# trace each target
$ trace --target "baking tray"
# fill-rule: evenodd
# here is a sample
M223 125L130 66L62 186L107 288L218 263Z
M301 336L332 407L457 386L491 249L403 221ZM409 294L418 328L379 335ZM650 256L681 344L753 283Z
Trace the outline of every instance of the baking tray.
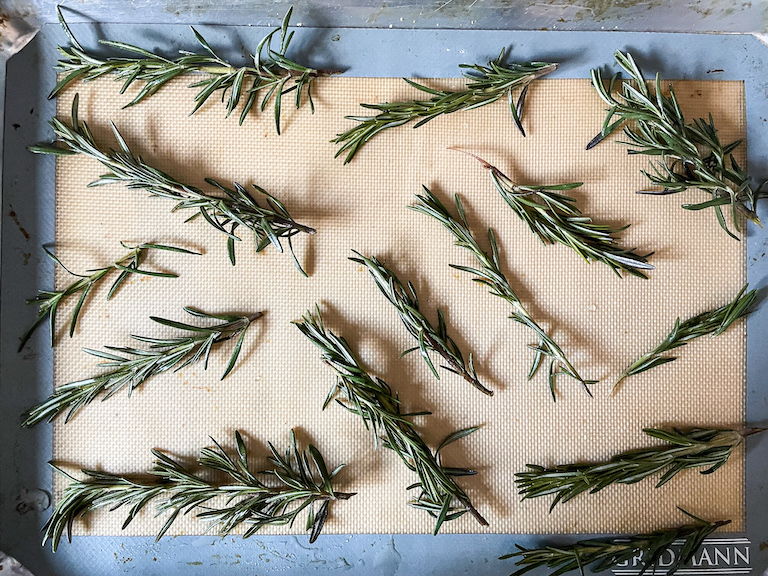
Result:
M35 310L20 303L53 281L53 267L40 248L54 239L54 162L26 152L28 144L51 138L45 122L55 113L55 103L45 100L54 80L52 69L57 56L55 47L66 40L58 25L44 25L35 39L7 63L3 171L2 244L0 248L0 394L2 445L0 449L0 549L18 559L34 574L260 574L442 574L502 575L512 571L512 562L495 560L518 544L533 546L554 542L565 543L584 536L446 535L385 535L323 536L312 546L301 536L256 536L243 541L240 537L182 536L154 542L154 538L78 537L54 554L40 546L40 529L51 510L36 510L51 490L51 426L21 430L19 414L48 395L52 376L52 353L41 330L25 353L16 354L19 333L34 320ZM552 77L587 78L591 68L611 64L613 49L630 50L645 70L658 70L665 79L705 79L744 80L746 90L749 169L753 177L768 178L768 148L765 137L768 114L767 49L756 37L737 35L649 34L610 32L511 32L505 31L303 28L291 48L296 59L317 68L344 69L346 75L385 77L455 77L459 63L479 61L495 56L502 45L511 48L512 60L551 60L563 64ZM760 436L749 440L747 452L747 531L743 534L718 534L709 546L739 547L741 567L762 575L768 568L768 503L764 496L768 483L768 440ZM768 421L768 358L764 352L768 333L768 307L761 305L747 320L747 422L754 426ZM170 54L193 45L187 26L176 25L74 24L75 34L85 46L92 46L102 36L156 48ZM262 28L201 26L200 31L229 59L240 62L264 34ZM768 234L752 225L747 236L747 276L751 287L760 288L768 284ZM738 573L722 564L698 566L697 573L727 574Z

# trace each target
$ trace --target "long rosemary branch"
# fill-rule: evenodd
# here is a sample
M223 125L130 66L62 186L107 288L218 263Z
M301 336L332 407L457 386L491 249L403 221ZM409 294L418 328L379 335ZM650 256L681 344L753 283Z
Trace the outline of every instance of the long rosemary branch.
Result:
M235 232L241 225L254 233L257 252L271 245L283 253L281 238L285 238L297 269L306 276L293 251L291 238L298 233L315 234L315 229L295 222L281 202L258 186L252 186L266 197L266 206L261 206L246 189L236 182L231 190L211 178L205 179L207 183L217 188L225 196L215 196L207 194L195 187L183 184L165 173L145 163L141 157L133 154L115 126L110 124L119 146L119 151L99 147L86 123L78 120L78 95L73 100L71 126L54 117L50 123L62 147L51 145L39 145L28 148L34 153L61 155L82 154L98 161L111 171L88 185L97 186L119 182L132 189L143 189L153 196L176 201L172 211L191 208L197 212L188 221L200 216L209 224L228 238L228 252L231 263L235 265L235 242L242 240Z
M124 93L134 82L143 84L138 93L125 107L135 105L152 95L173 79L186 74L202 74L203 78L188 86L198 89L192 114L196 111L215 93L221 93L222 102L226 104L227 118L241 101L245 101L239 119L241 125L249 113L256 105L262 112L272 100L277 134L281 132L280 120L283 96L295 91L295 107L300 108L304 93L314 113L311 88L314 78L331 73L309 68L289 59L285 56L294 32L287 33L292 7L286 14L280 27L275 29L262 39L251 57L255 66L236 67L219 57L199 32L192 28L196 39L203 49L203 54L181 51L178 58L170 60L142 48L121 42L100 39L101 44L127 52L131 57L115 58L102 58L85 50L75 38L63 18L61 10L57 8L59 20L72 46L57 48L62 56L56 69L64 75L57 83L48 98L53 98L64 88L77 80L89 81L113 73L115 80L123 82L120 93ZM274 50L271 43L279 31L279 48Z
M474 367L472 355L465 361L461 351L456 343L448 336L445 320L441 311L437 309L438 323L436 329L420 311L418 297L411 282L404 286L394 272L384 265L375 257L368 258L356 252L357 256L349 259L366 267L379 290L396 309L401 320L410 334L417 340L418 346L405 351L403 355L418 350L436 378L441 378L427 352L434 351L448 364L441 367L460 376L477 389L490 396L494 393L480 383Z
M315 315L308 311L296 326L311 342L321 350L322 358L337 374L338 379L325 401L324 408L334 399L343 407L361 417L367 429L372 430L375 446L381 445L394 451L402 460L406 467L417 474L419 481L407 488L420 490L419 495L408 503L413 507L425 511L436 519L434 533L437 534L443 522L455 519L468 512L483 526L488 523L473 506L468 496L456 482L453 477L476 474L471 470L442 466L440 451L451 443L475 432L476 427L460 430L448 436L433 453L416 430L414 425L408 418L412 416L429 414L429 412L402 414L400 401L387 383L378 378L370 376L360 365L345 339L326 330L318 310Z
M522 136L526 136L521 122L528 86L532 81L557 69L556 63L535 62L503 64L505 52L503 48L498 57L486 66L475 64L461 64L461 68L470 71L462 75L470 80L463 91L436 90L408 79L403 79L411 86L430 95L430 99L374 104L360 104L364 108L378 111L377 116L349 116L345 118L358 122L356 126L337 136L332 142L342 144L335 157L346 152L345 164L351 161L362 146L383 130L399 126L418 120L413 128L417 128L440 115L481 107L507 96L513 119ZM513 94L517 88L522 88L515 104Z
M77 303L71 314L69 336L74 335L78 319L90 290L112 271L121 271L107 294L107 300L111 299L120 287L131 274L159 277L174 278L178 274L140 269L140 263L149 250L163 250L198 255L199 253L181 248L159 244L146 243L131 247L121 243L129 252L106 267L90 270L88 275L77 274L67 269L53 253L44 247L46 254L59 266L70 274L80 278L61 290L40 290L34 298L26 300L28 304L35 304L38 308L38 317L34 323L21 338L18 351L22 350L36 329L47 319L50 327L50 340L52 347L55 339L55 323L58 306L72 296L79 294Z
M530 549L517 545L517 551L499 558L508 559L515 558L519 567L511 576L520 576L532 570L545 567L553 570L550 576L558 576L577 569L584 576L586 567L596 573L611 569L640 555L641 575L656 565L668 548L679 542L680 550L671 565L664 567L664 573L670 576L683 566L689 563L706 538L717 529L730 523L730 519L711 522L697 517L681 509L679 509L695 521L678 527L649 533L616 538L583 540L567 546L549 546L537 549Z
M516 474L516 482L523 499L535 498L555 494L550 510L560 502L566 502L584 492L595 493L612 484L633 484L657 473L662 473L656 487L662 486L684 469L703 468L702 474L712 473L726 463L732 452L748 435L763 431L759 429L744 431L728 429L709 429L703 428L662 430L649 428L644 430L645 434L665 443L650 448L617 454L606 462L562 465L550 468L529 464L527 471Z
M635 362L624 370L616 383L616 387L627 377L638 374L660 365L674 361L677 357L663 356L666 352L685 345L691 340L708 334L714 337L724 332L734 322L739 318L747 315L757 296L757 290L745 291L749 285L745 285L731 302L719 308L705 312L681 322L678 317L672 330L663 342L651 351L645 354Z
M566 375L576 380L591 397L589 386L597 381L583 379L565 355L559 346L535 321L525 308L502 271L498 246L493 229L488 230L491 252L490 256L480 247L469 228L466 215L460 197L456 194L455 201L458 218L454 216L426 186L422 186L424 194L416 196L417 202L411 209L436 219L453 235L456 245L468 250L478 262L479 268L474 268L452 264L451 267L469 273L474 276L473 280L488 288L491 294L501 298L512 306L511 318L532 330L539 339L537 346L530 346L536 353L534 360L528 375L529 380L535 375L544 356L549 358L548 383L553 400L555 400L555 380L560 375Z
M621 81L621 101L613 95L613 88L618 75L614 76L606 89L599 69L592 70L592 83L601 98L609 107L601 132L586 148L591 148L622 124L626 124L623 131L628 140L625 144L630 146L629 153L660 157L659 161L652 164L652 172L643 171L652 184L663 189L655 191L642 190L637 193L660 195L672 194L699 188L711 197L704 202L682 205L685 210L713 209L719 224L732 238L739 239L729 228L722 210L724 206L730 206L733 227L738 233L740 214L760 226L760 221L755 211L762 186L753 187L746 172L735 161L732 153L741 143L741 139L724 145L720 141L711 114L707 120L699 118L687 123L678 102L673 87L669 84L669 95L664 94L658 72L653 88L649 87L641 71L630 54L616 51L614 55L617 63L630 77L631 81Z
M262 316L261 312L251 316L233 315L215 315L186 307L185 311L194 317L222 321L210 326L197 326L157 317L150 317L156 323L185 331L192 334L168 338L155 338L132 335L133 339L150 344L148 349L106 346L111 352L83 349L87 353L105 360L100 365L110 370L91 378L66 384L58 388L42 403L29 410L23 423L24 427L31 427L45 420L51 421L67 410L65 421L69 421L79 409L99 398L105 400L127 386L129 395L148 379L158 374L172 370L177 371L202 359L206 370L212 347L226 341L237 338L228 364L221 378L225 378L235 366L243 344L246 332L252 322Z
M647 278L643 271L655 269L647 261L649 254L644 256L620 247L613 235L629 227L612 228L608 225L594 223L590 217L584 216L576 206L574 198L558 193L580 187L583 183L573 183L545 186L521 185L514 182L497 168L475 155L465 151L458 150L471 156L480 162L482 166L490 171L492 180L497 190L504 200L540 239L545 244L559 243L571 248L586 261L594 260L606 264L621 278L621 270L636 277Z
M74 521L100 508L106 508L110 511L126 506L131 507L122 528L126 528L144 507L156 498L162 498L157 505L157 514L170 513L157 536L157 541L166 533L178 516L197 511L197 517L209 522L220 536L228 534L242 524L247 527L243 537L248 538L267 525L292 525L303 509L308 509L307 530L311 531L310 542L314 542L321 532L332 502L350 499L355 494L338 492L333 487L332 481L344 464L329 473L321 453L310 443L306 452L298 449L292 430L288 449L283 455L269 442L270 462L273 468L252 472L248 463L248 454L242 436L235 431L236 455L231 455L214 440L215 447L201 449L198 463L204 470L222 472L227 476L227 482L220 483L202 478L168 456L156 450L151 451L157 459L152 470L143 478L83 469L86 479L78 480L54 466L56 470L72 480L45 526L43 544L51 538L54 553L65 530L70 541ZM213 507L208 504L216 498L224 498L224 505ZM259 476L265 476L268 480L263 482Z

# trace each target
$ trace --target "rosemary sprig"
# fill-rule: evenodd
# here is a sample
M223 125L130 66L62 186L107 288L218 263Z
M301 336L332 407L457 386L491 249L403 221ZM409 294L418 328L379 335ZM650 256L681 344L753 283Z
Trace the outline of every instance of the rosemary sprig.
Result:
M202 478L168 456L156 450L151 451L157 459L151 471L143 478L83 469L86 479L78 480L57 467L55 469L72 480L43 529L43 545L51 538L54 553L65 530L70 543L73 523L97 509L106 508L110 511L126 506L131 507L122 528L126 528L144 507L155 498L162 498L157 505L157 514L170 513L157 536L157 541L166 533L178 516L196 511L196 516L210 523L212 529L223 537L242 525L246 527L244 538L251 536L267 525L292 525L303 509L308 509L307 530L311 532L309 542L314 542L321 532L332 502L350 499L355 494L337 492L331 483L344 464L329 473L320 451L310 444L307 451L299 450L292 430L288 449L283 455L269 442L270 462L273 468L252 472L248 462L248 454L242 436L235 431L236 455L229 454L213 439L215 447L201 449L198 465L208 472L224 472L228 481L221 483ZM217 498L225 499L224 506L212 507L208 503ZM268 481L262 481L259 476L265 476Z
M79 409L99 398L105 400L127 386L129 395L148 379L158 374L172 370L177 371L202 359L206 370L212 347L232 339L237 338L228 364L222 376L222 380L232 371L238 359L246 333L252 322L262 316L261 312L250 316L238 315L216 315L185 307L185 311L194 317L222 321L210 326L197 326L163 318L151 317L154 322L190 333L172 338L160 338L132 335L133 339L150 344L148 349L106 346L108 350L120 353L84 349L85 353L107 360L99 365L111 370L87 379L66 384L58 388L42 403L29 410L23 423L24 427L31 427L45 420L51 421L67 410L65 422L69 421Z
M647 278L643 271L655 268L646 262L650 254L644 256L620 247L613 235L629 227L612 228L608 225L595 223L590 217L584 216L575 205L576 199L558 192L570 190L582 186L581 182L547 186L525 185L517 184L495 167L477 156L462 150L458 150L471 156L480 162L482 166L490 171L492 180L497 190L504 200L540 239L545 244L560 243L571 248L586 261L594 260L606 264L621 278L621 270L636 277Z
M647 353L623 371L616 383L616 387L627 377L638 374L660 365L674 361L677 357L663 356L666 352L685 345L691 340L708 334L714 337L724 332L734 322L739 318L748 314L750 306L754 303L757 295L757 290L746 291L748 283L740 291L733 301L719 308L705 312L681 322L678 317L672 330L663 342L658 345L655 349Z
M375 257L368 258L355 251L357 256L349 259L366 267L379 290L396 309L401 320L410 334L417 340L418 346L405 351L403 355L418 350L436 378L441 378L427 352L432 351L438 354L448 364L440 366L444 369L459 375L470 384L488 396L494 393L480 383L474 367L472 354L466 362L457 344L448 336L445 320L441 310L437 309L438 323L436 329L420 311L418 297L411 282L404 286L394 272L384 265Z
M188 85L199 90L194 99L195 105L191 113L196 112L214 93L221 92L222 103L226 103L226 114L228 118L241 101L245 101L239 119L240 125L255 105L263 112L272 100L277 134L281 132L280 120L283 96L295 90L295 107L300 108L304 93L313 113L315 107L310 93L313 79L330 73L312 69L289 59L285 55L294 33L287 30L293 8L288 10L280 27L275 29L262 39L251 57L255 66L236 67L219 57L199 32L191 28L204 53L181 51L177 59L168 59L137 46L110 40L99 40L101 44L138 56L118 58L102 58L85 50L75 38L63 18L61 10L57 8L59 20L72 46L57 48L62 56L56 69L63 75L48 97L53 98L68 85L77 80L89 81L113 72L115 80L123 82L120 93L124 93L133 83L143 83L142 87L126 107L137 104L152 95L176 77L187 74L204 74L204 78ZM279 48L274 50L271 45L279 31Z
M640 575L656 565L666 550L681 541L679 553L675 558L672 564L664 567L664 573L670 576L689 562L708 536L719 528L730 523L730 519L711 522L697 517L680 508L680 510L695 522L670 529L618 538L582 540L568 546L549 546L537 549L530 549L517 545L518 551L500 557L500 559L516 558L518 569L510 576L520 576L534 569L546 567L553 570L550 576L558 576L577 569L584 576L586 567L596 573L610 569L641 555L640 562L641 566Z
M451 264L451 267L472 274L473 280L488 288L491 294L501 298L512 306L513 311L509 317L532 330L539 339L537 346L530 346L536 353L528 377L529 381L535 375L544 356L549 358L548 383L553 400L555 400L555 380L560 375L566 375L576 380L591 397L588 386L598 381L583 379L555 341L539 326L525 308L502 271L498 246L494 232L489 228L488 233L491 249L490 256L480 247L469 228L466 215L459 195L454 196L458 219L454 216L426 186L422 186L424 195L416 195L417 203L409 208L433 218L442 224L455 238L455 244L470 251L478 263L479 268L474 268Z
M337 383L331 390L324 404L324 409L335 397L338 404L362 418L366 428L373 432L375 446L381 445L394 451L402 460L406 467L417 474L419 480L407 489L420 489L419 495L408 503L413 507L425 511L437 520L433 534L437 534L443 522L453 520L468 512L484 527L488 523L473 506L468 496L456 482L453 477L476 474L471 470L442 466L440 451L448 445L476 431L477 427L457 431L447 437L433 453L416 430L415 426L408 418L413 416L430 414L428 412L402 413L400 400L387 383L376 377L370 376L360 365L345 339L325 329L318 309L316 314L306 313L301 322L295 323L301 332L316 346L321 350L322 358L337 374Z
M614 55L617 63L630 77L632 81L621 81L621 101L612 94L618 73L606 89L599 69L591 70L592 83L602 100L609 106L601 132L586 148L591 148L625 122L632 121L623 128L630 154L643 154L661 158L652 164L653 172L642 171L653 184L663 189L651 191L644 190L637 193L660 195L679 193L689 189L699 189L709 194L710 198L704 202L681 205L686 210L698 210L713 208L719 224L732 238L739 239L729 228L722 210L724 206L730 206L733 226L738 233L740 214L760 226L760 221L755 211L756 203L762 187L753 187L746 172L735 161L732 153L741 143L741 139L724 145L720 141L711 114L707 120L699 118L687 123L680 108L673 87L669 84L669 96L663 93L660 76L657 72L653 89L649 87L641 71L630 54L616 51Z
M617 454L606 462L562 465L548 469L537 465L527 464L528 470L516 474L516 483L524 500L555 494L550 510L560 502L566 502L584 492L595 493L612 484L633 484L657 473L663 474L655 487L661 487L684 469L705 468L701 473L709 475L725 464L733 451L748 435L762 431L762 429L738 430L696 428L685 430L674 428L670 431L650 428L644 430L645 434L665 443L650 448Z
M192 209L197 212L187 222L201 216L209 224L228 238L228 252L231 263L235 265L235 242L242 239L234 233L240 225L254 232L257 252L271 245L283 253L281 238L285 238L297 269L306 276L293 251L291 238L298 233L315 234L315 229L296 223L281 202L258 186L252 186L266 197L266 206L262 206L246 189L237 183L231 189L207 177L206 182L219 190L225 196L215 196L207 194L195 187L183 184L165 173L149 165L139 156L133 154L115 126L110 124L119 146L117 151L100 147L96 142L87 124L78 120L78 94L73 100L71 126L55 117L49 122L62 146L48 145L38 145L28 148L35 153L61 155L82 154L98 161L111 171L88 185L92 187L120 182L129 188L146 190L152 196L174 200L176 203L172 210Z
M507 96L512 117L521 134L526 136L521 121L528 87L532 81L557 69L557 63L535 62L504 64L505 49L502 49L498 57L488 62L487 66L476 64L463 64L459 67L468 71L462 75L470 80L463 91L436 90L408 79L403 79L411 86L430 95L430 99L374 104L360 104L364 108L378 111L377 116L346 116L347 119L359 122L356 126L337 136L332 142L342 144L335 157L346 152L345 164L351 161L360 148L381 131L417 120L414 129L441 115L481 107ZM515 104L513 94L517 88L522 88Z
M79 294L77 303L71 314L69 336L74 335L78 319L90 290L112 271L121 271L107 294L107 300L111 299L120 287L131 274L159 277L174 278L178 274L140 269L140 263L149 250L163 250L198 255L198 252L161 244L145 243L132 247L120 243L129 252L112 263L102 268L87 271L91 274L84 275L71 272L48 248L42 247L55 264L79 279L60 290L40 290L34 298L28 299L26 303L36 305L39 311L37 319L21 339L18 351L21 351L36 329L47 319L50 327L50 343L54 346L56 316L58 307L62 301L66 301L72 296Z

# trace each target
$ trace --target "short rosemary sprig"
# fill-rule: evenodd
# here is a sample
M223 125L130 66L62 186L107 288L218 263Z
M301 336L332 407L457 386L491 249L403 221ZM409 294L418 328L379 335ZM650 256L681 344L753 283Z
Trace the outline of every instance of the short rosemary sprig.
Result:
M748 283L740 291L733 301L719 308L705 312L681 322L678 317L672 330L664 341L653 350L647 353L623 371L616 383L616 387L627 377L638 374L660 365L674 361L677 357L663 356L666 352L685 345L691 340L708 334L714 337L724 332L734 322L739 318L747 315L757 296L757 290L746 291Z
M376 257L367 258L355 251L356 256L349 259L366 267L379 290L396 309L401 320L410 334L417 340L418 346L405 351L403 355L418 350L436 378L441 379L429 356L429 350L436 353L448 364L440 366L444 369L459 375L470 384L488 396L494 393L480 383L474 367L472 354L466 362L457 344L448 336L445 320L441 310L437 309L438 323L436 329L420 311L418 297L411 282L405 287L394 272L381 263Z
M140 263L149 250L163 250L198 255L200 253L176 247L152 243L145 243L132 247L121 243L129 252L109 265L98 269L89 270L87 275L77 274L67 269L57 256L44 247L45 252L58 266L79 279L61 290L41 290L33 299L28 299L26 303L37 305L39 310L37 319L28 331L22 336L18 351L21 351L36 329L47 319L50 327L50 340L52 347L55 339L55 325L57 310L60 303L67 300L72 296L79 294L77 303L71 314L69 336L73 336L84 303L91 289L112 271L121 271L107 294L107 301L111 298L130 275L135 274L158 277L175 278L178 274L140 269Z
M119 182L130 188L146 190L152 196L169 199L177 202L172 210L191 209L197 211L188 221L200 216L209 224L228 237L228 252L231 263L235 265L235 242L242 240L235 232L240 225L254 232L257 252L271 245L283 253L281 238L285 238L297 269L306 276L293 251L291 238L298 233L315 234L315 229L295 222L281 202L258 186L252 186L266 197L266 206L262 206L246 189L237 183L231 189L209 178L205 181L225 195L219 196L208 195L195 187L183 184L165 173L149 165L139 156L133 154L115 126L111 125L119 146L119 151L99 147L86 123L78 120L78 95L73 100L71 126L55 117L49 122L62 146L48 145L31 146L30 150L35 153L61 155L82 154L98 161L111 171L88 185L97 186Z
M710 194L710 199L700 203L683 205L683 209L694 210L713 208L719 224L732 238L739 239L729 228L722 210L724 206L730 206L733 227L738 232L740 214L759 225L760 221L755 211L756 203L762 187L753 187L746 172L735 161L732 153L741 143L741 139L724 145L720 141L711 114L708 120L699 118L687 123L680 108L673 87L669 85L669 96L663 93L660 76L657 72L653 90L649 87L642 73L630 54L616 51L614 55L617 63L630 76L631 81L621 81L621 101L611 94L618 75L614 76L607 89L599 70L592 70L592 83L602 100L610 107L600 133L586 148L591 148L622 124L630 120L623 128L630 154L643 154L661 158L653 165L653 172L642 171L653 184L663 189L655 191L642 190L637 193L661 195L678 193L690 189L698 189Z
M608 225L594 223L592 218L583 215L575 205L576 199L557 192L581 187L581 182L547 186L521 185L514 182L497 168L475 155L465 151L458 150L475 158L490 172L493 183L504 200L540 239L545 244L560 243L571 248L586 261L594 260L606 264L621 278L621 270L636 277L647 278L643 271L655 268L646 262L650 254L644 256L620 247L613 235L629 227L612 228Z
M665 442L650 448L617 454L606 462L562 465L548 469L537 465L527 464L528 470L516 474L516 483L524 500L555 494L550 510L560 502L566 502L584 492L595 493L612 484L633 484L657 473L662 473L656 487L664 485L682 470L696 468L705 468L700 473L709 475L727 462L734 448L741 444L745 437L763 430L755 429L740 431L729 429L712 429L702 428L665 430L648 428L644 429L645 435Z
M78 480L55 466L56 470L72 480L44 528L43 544L51 538L54 553L65 531L70 542L73 522L100 508L106 508L110 511L126 506L131 507L122 528L126 528L144 507L155 498L162 498L157 505L157 514L170 514L157 535L157 541L166 533L178 516L196 512L196 516L210 523L210 528L223 537L242 525L246 527L244 538L251 536L267 525L292 525L303 509L308 509L307 529L310 533L310 542L314 542L321 532L332 502L350 499L355 494L337 492L331 483L344 464L329 473L320 451L310 444L307 451L298 449L293 430L288 448L283 455L269 442L270 462L273 468L252 472L248 462L248 454L242 436L235 431L236 455L229 454L213 439L215 447L201 449L198 465L208 472L224 472L227 482L221 483L202 478L168 456L156 450L151 451L157 459L152 470L143 478L83 469L86 479ZM225 499L224 505L213 507L208 504L217 497Z
M335 398L338 404L362 418L365 426L373 433L375 446L381 445L394 451L408 468L417 474L419 481L407 489L420 489L420 494L408 503L413 507L425 511L437 519L433 534L437 534L443 522L455 519L468 512L484 527L488 523L473 506L468 496L456 482L453 477L476 474L471 470L442 466L440 451L448 445L476 431L477 427L460 430L448 436L433 453L416 430L409 417L428 414L430 412L402 413L400 400L387 383L376 377L370 376L360 365L345 339L325 329L318 310L316 314L306 313L301 322L295 323L301 332L316 346L321 350L322 358L337 374L338 379L325 401L324 408Z
M417 128L436 117L441 115L480 107L494 102L505 96L508 100L512 117L521 134L526 136L521 121L528 87L532 81L557 69L557 63L535 62L504 64L505 49L502 49L498 57L486 66L475 64L461 64L461 68L470 71L463 74L469 81L463 91L436 90L408 79L403 79L413 87L430 95L430 99L374 104L360 104L364 108L378 111L377 116L349 116L345 118L359 122L356 126L337 136L332 142L342 144L335 157L346 152L345 164L351 161L360 148L381 131L418 120L413 128ZM515 104L513 94L517 88L522 88Z
M525 308L502 271L498 246L493 229L488 230L491 252L490 256L480 247L469 228L465 211L459 196L455 195L455 202L458 218L454 216L426 186L422 186L424 194L416 196L417 202L411 209L436 219L455 237L455 244L470 251L479 264L479 268L474 268L451 264L451 267L472 274L473 280L488 288L491 294L501 298L511 305L513 310L510 318L531 329L538 336L538 345L530 347L537 352L528 375L529 380L535 375L544 356L549 358L548 383L553 400L555 400L555 380L560 375L566 375L576 380L591 397L588 386L598 381L583 379L555 341L539 326Z
M664 573L670 576L689 562L708 536L719 528L730 523L730 519L711 522L697 517L680 508L680 510L695 522L670 529L656 531L651 533L606 539L594 539L579 541L571 545L530 549L517 545L518 551L500 557L500 559L518 558L516 565L520 567L510 576L520 576L534 569L546 567L552 570L551 576L558 576L577 569L584 576L586 567L590 568L591 572L598 573L615 567L640 555L641 575L656 565L665 551L676 543L681 541L679 554L675 558L672 564L664 567Z
M330 73L311 69L289 59L285 56L294 32L287 33L292 9L286 13L281 25L261 40L252 56L254 67L236 67L219 57L199 32L192 28L195 37L203 49L203 54L181 51L177 59L168 59L136 46L117 41L99 40L101 44L121 50L133 56L120 58L104 58L86 51L75 38L63 18L61 10L57 9L59 20L72 46L57 48L62 57L58 62L57 70L64 75L55 86L48 98L53 98L62 90L76 80L90 81L113 72L115 80L123 82L120 93L124 93L133 83L143 83L142 87L126 107L137 104L155 93L171 80L186 74L203 74L204 78L188 85L199 90L194 99L195 105L191 113L196 112L214 93L221 92L222 103L226 103L227 118L241 101L246 100L238 120L241 125L249 113L256 105L262 112L272 100L277 134L281 132L280 120L283 96L295 90L295 108L301 107L303 93L314 112L311 89L313 79ZM279 48L274 50L271 43L279 31Z
M79 409L99 398L105 400L127 386L129 395L148 379L158 374L172 370L177 371L202 359L206 370L212 347L237 337L228 365L221 377L222 381L233 369L239 356L247 330L253 321L263 316L261 312L250 316L240 315L216 315L185 307L185 311L194 317L222 321L210 326L197 326L163 318L151 317L154 322L190 333L172 338L156 338L132 335L133 339L150 344L148 349L106 346L108 350L118 353L84 349L86 353L105 360L99 365L110 370L93 377L60 386L42 403L29 410L23 423L26 428L46 420L51 421L67 410L65 422L69 421Z

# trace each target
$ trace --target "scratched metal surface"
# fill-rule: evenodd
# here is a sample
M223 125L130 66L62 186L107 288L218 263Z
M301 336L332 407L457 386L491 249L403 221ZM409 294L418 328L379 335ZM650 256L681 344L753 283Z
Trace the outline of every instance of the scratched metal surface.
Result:
M51 474L46 465L51 453L50 426L22 431L19 426L21 411L45 397L51 380L51 354L40 333L27 354L15 354L19 334L34 318L34 310L20 305L35 289L52 283L52 268L39 246L53 240L53 161L32 157L24 146L51 137L44 122L54 113L54 104L44 99L52 85L56 43L64 40L57 26L44 26L33 42L8 62L0 267L0 405L2 409L0 431L0 549L16 557L36 575L172 574L199 575L276 574L455 575L472 573L476 576L509 574L512 564L495 559L513 548L515 542L531 547L549 540L542 536L486 535L400 536L381 535L325 536L310 546L305 539L289 536L241 538L189 537L169 538L156 543L150 538L86 537L62 546L56 555L39 545L39 530L51 511L45 509L45 492L51 489ZM454 76L463 57L479 61L495 54L500 46L512 46L514 59L550 59L564 63L557 77L586 77L590 68L610 63L614 48L631 49L647 70L658 70L667 78L711 78L746 81L750 173L768 178L768 145L764 136L768 113L765 46L751 36L561 32L504 32L413 30L360 30L340 29L305 30L296 37L295 56L311 65L346 69L353 76ZM768 512L764 494L768 487L768 438L758 437L750 441L747 454L748 481L747 522L753 573L768 573L768 552L759 545L768 538ZM747 422L754 425L768 422L768 356L764 353L768 322L768 306L763 305L749 318ZM76 27L76 33L89 46L100 35L169 51L190 47L188 30L183 26L147 26L138 32L134 26L106 25ZM768 235L753 226L748 235L748 278L754 288L768 285ZM227 57L242 58L243 46L254 46L264 31L252 28L202 28L215 46L229 47ZM329 41L338 33L340 41Z

